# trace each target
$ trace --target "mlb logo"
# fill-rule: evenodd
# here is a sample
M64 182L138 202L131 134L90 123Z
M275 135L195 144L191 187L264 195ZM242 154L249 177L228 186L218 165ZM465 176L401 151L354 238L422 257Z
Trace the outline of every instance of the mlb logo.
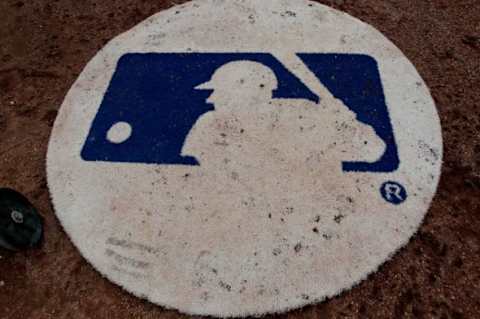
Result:
M263 95L274 103L276 99L304 99L318 104L318 112L321 113L319 92L315 92L271 54L265 53L154 53L142 54L130 53L121 57L82 150L82 158L87 161L102 161L158 164L199 165L198 159L193 156L182 156L182 148L192 127L206 113L221 108L210 95L235 98L239 104L245 104L246 100ZM340 162L345 172L391 172L397 170L399 163L398 153L376 61L371 56L351 54L299 54L298 58L333 95L344 104L344 108L354 113L359 125L370 126L384 147L375 160L369 161L356 160ZM108 140L108 133L122 128L127 131L131 130L127 140L116 141ZM262 73L271 79L270 83L257 83ZM241 90L253 84L257 90ZM208 86L199 86L209 81L215 82ZM368 149L368 141L362 141ZM250 113L252 119L257 115ZM236 82L242 77L242 83Z

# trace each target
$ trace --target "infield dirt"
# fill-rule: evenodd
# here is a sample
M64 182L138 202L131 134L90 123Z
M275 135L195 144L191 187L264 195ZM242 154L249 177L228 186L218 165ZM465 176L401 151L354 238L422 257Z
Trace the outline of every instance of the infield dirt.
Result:
M0 186L14 188L24 193L40 210L45 220L45 238L40 248L20 253L0 250L0 318L170 318L189 317L172 310L166 310L135 297L103 278L81 257L62 229L51 207L45 176L45 157L49 136L54 119L66 93L85 65L107 41L153 14L176 3L172 1L104 1L42 0L20 1L0 0ZM347 1L319 1L346 12L374 26L396 44L413 63L429 87L435 100L442 123L444 143L444 161L440 186L423 225L411 242L373 275L353 289L321 304L290 312L280 316L295 318L480 318L480 3L476 0L377 1L373 0Z

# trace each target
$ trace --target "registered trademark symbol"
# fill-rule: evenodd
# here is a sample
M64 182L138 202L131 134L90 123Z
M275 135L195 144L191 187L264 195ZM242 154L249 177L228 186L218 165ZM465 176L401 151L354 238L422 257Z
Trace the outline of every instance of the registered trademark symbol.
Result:
M388 182L383 183L380 189L381 194L382 196L386 201L395 205L398 205L404 202L407 198L407 193L405 188L399 183L391 181L386 181Z

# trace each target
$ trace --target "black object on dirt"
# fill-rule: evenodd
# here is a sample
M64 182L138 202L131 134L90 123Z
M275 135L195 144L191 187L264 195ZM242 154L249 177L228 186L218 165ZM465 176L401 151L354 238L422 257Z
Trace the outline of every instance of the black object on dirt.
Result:
M26 249L35 246L41 239L43 231L43 220L31 203L21 194L11 189L5 188L0 188L0 247L16 251Z

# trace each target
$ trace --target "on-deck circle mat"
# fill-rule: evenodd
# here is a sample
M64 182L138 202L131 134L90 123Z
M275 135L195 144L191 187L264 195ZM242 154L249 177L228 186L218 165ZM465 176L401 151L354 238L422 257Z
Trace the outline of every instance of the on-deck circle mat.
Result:
M441 128L435 105L423 80L399 49L374 28L344 13L309 1L229 1L201 0L174 7L153 16L109 42L87 65L65 98L52 132L47 158L48 183L57 216L79 251L101 274L132 293L157 304L187 313L221 316L242 316L279 312L324 300L354 286L405 245L420 225L434 195L439 178L442 154Z

